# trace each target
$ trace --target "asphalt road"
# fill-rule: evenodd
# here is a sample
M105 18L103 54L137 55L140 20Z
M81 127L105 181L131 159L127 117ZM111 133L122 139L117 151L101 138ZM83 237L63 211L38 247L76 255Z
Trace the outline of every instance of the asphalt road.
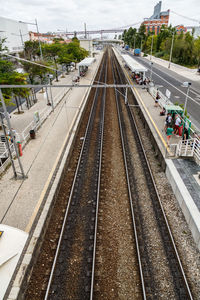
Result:
M200 75L199 77L199 81L193 81L178 74L157 64L153 61L152 75L152 79L160 91L165 94L167 88L171 92L171 96L170 100L174 103L176 102L185 104L187 88L181 86L183 82L188 82L188 81L192 83L189 93L187 103L187 111L190 117L190 119L195 126L200 130ZM149 70L145 76L150 77L150 61L145 58L141 57L137 57L130 53L127 53L143 65Z

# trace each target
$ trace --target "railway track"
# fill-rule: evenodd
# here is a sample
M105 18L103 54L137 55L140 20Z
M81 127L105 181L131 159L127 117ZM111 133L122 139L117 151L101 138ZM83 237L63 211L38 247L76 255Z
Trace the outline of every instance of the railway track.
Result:
M89 119L85 135L83 140L83 144L76 171L68 203L54 260L46 292L45 299L88 299L92 295L93 287L93 281L95 254L96 234L96 223L98 211L99 190L101 166L102 145L103 129L104 123L105 89L96 89L94 100ZM107 70L107 55L105 52L98 82L106 82Z
M110 299L193 299L171 234L145 153L130 107L124 104L125 89L102 89L95 90L93 103L84 135L81 139L82 144L69 195L65 194L65 184L61 189L63 193L62 197L68 197L67 205L62 224L59 228L59 235L51 270L47 270L48 281L38 288L43 290L39 297L33 294L34 287L41 282L32 283L32 288L26 296L26 300L39 299L51 300L74 299ZM104 55L96 82L126 83L126 79L113 52L110 48ZM38 264L46 263L43 256ZM40 269L40 265L35 271L36 276ZM47 233L46 240L50 239ZM55 229L51 228L50 233Z
M117 91L116 97L122 142L123 143L124 159L126 167L126 173L130 198L130 202L132 213L135 236L137 246L138 262L140 267L140 271L143 299L159 299L163 297L165 299L193 299L184 272L167 220L163 209L145 153L130 107L123 104L124 100ZM125 83L126 81L124 76L115 57L113 55L113 71L115 83ZM121 91L125 96L125 90L123 89Z

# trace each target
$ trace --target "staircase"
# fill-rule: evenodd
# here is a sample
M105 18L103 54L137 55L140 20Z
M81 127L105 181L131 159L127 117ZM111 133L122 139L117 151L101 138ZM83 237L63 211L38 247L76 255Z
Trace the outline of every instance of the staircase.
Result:
M176 151L176 155L180 157L193 157L198 164L200 164L200 139L194 138L196 139L182 140L178 143Z

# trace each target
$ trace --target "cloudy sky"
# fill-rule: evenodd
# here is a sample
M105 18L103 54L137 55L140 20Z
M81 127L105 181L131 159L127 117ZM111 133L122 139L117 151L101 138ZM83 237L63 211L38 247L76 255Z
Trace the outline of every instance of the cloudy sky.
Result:
M115 28L143 21L144 18L149 17L153 14L153 8L159 0L152 1L146 0L74 0L1 0L1 7L0 16L17 20L32 22L37 18L40 32L63 30L73 31L83 29L84 25L84 21L87 25L87 29L106 29ZM163 11L168 9L184 16L200 20L200 0L163 0L161 10ZM170 24L175 25L181 24L188 25L198 25L198 23L179 16L171 12L170 19ZM29 30L35 31L35 27L30 25Z

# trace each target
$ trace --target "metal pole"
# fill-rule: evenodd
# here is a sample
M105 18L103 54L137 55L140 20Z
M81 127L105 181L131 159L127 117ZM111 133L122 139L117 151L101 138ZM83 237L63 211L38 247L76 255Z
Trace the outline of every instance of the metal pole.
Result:
M37 19L35 19L35 24L37 29L38 37L39 44L40 52L41 60L43 60L42 50L39 36L39 31L37 21Z
M50 100L49 102L49 97L47 87L45 87L46 94L47 100L47 105L51 105Z
M18 151L14 136L13 135L13 134L10 121L8 113L6 107L3 95L1 89L0 90L0 97L4 112L5 117L7 121L8 127L10 132L11 138L13 141L13 143L15 150L19 165L23 179L27 178L26 177L21 162Z
M13 168L14 178L17 179L17 174L14 163L12 155L10 148L10 146L6 135L6 131L2 115L2 113L0 113L1 117L1 122L5 138L5 141L8 152L11 162L12 168Z
M129 103L128 102L127 96L128 88L126 88L125 97L125 104Z
M134 35L134 51L135 49L135 43L136 37Z
M187 90L185 102L184 109L184 116L185 114L187 103L188 97L190 86L192 84L188 84L188 89Z
M21 29L19 29L20 36L22 45L24 50L23 49L24 53L24 58L25 56L25 48L22 35Z
M142 51L142 37L141 39L141 53Z
M170 56L168 68L170 68L171 61L172 57L173 46L174 40L175 32L173 32L172 40L170 52Z
M152 71L153 63L151 61L151 65L150 78L150 82L152 79Z
M53 113L54 111L54 107L52 94L51 85L51 81L49 76L49 81L50 95L51 102L52 108Z
M153 34L152 36L152 40L151 47L151 51L150 60L152 60L152 56L153 44Z

